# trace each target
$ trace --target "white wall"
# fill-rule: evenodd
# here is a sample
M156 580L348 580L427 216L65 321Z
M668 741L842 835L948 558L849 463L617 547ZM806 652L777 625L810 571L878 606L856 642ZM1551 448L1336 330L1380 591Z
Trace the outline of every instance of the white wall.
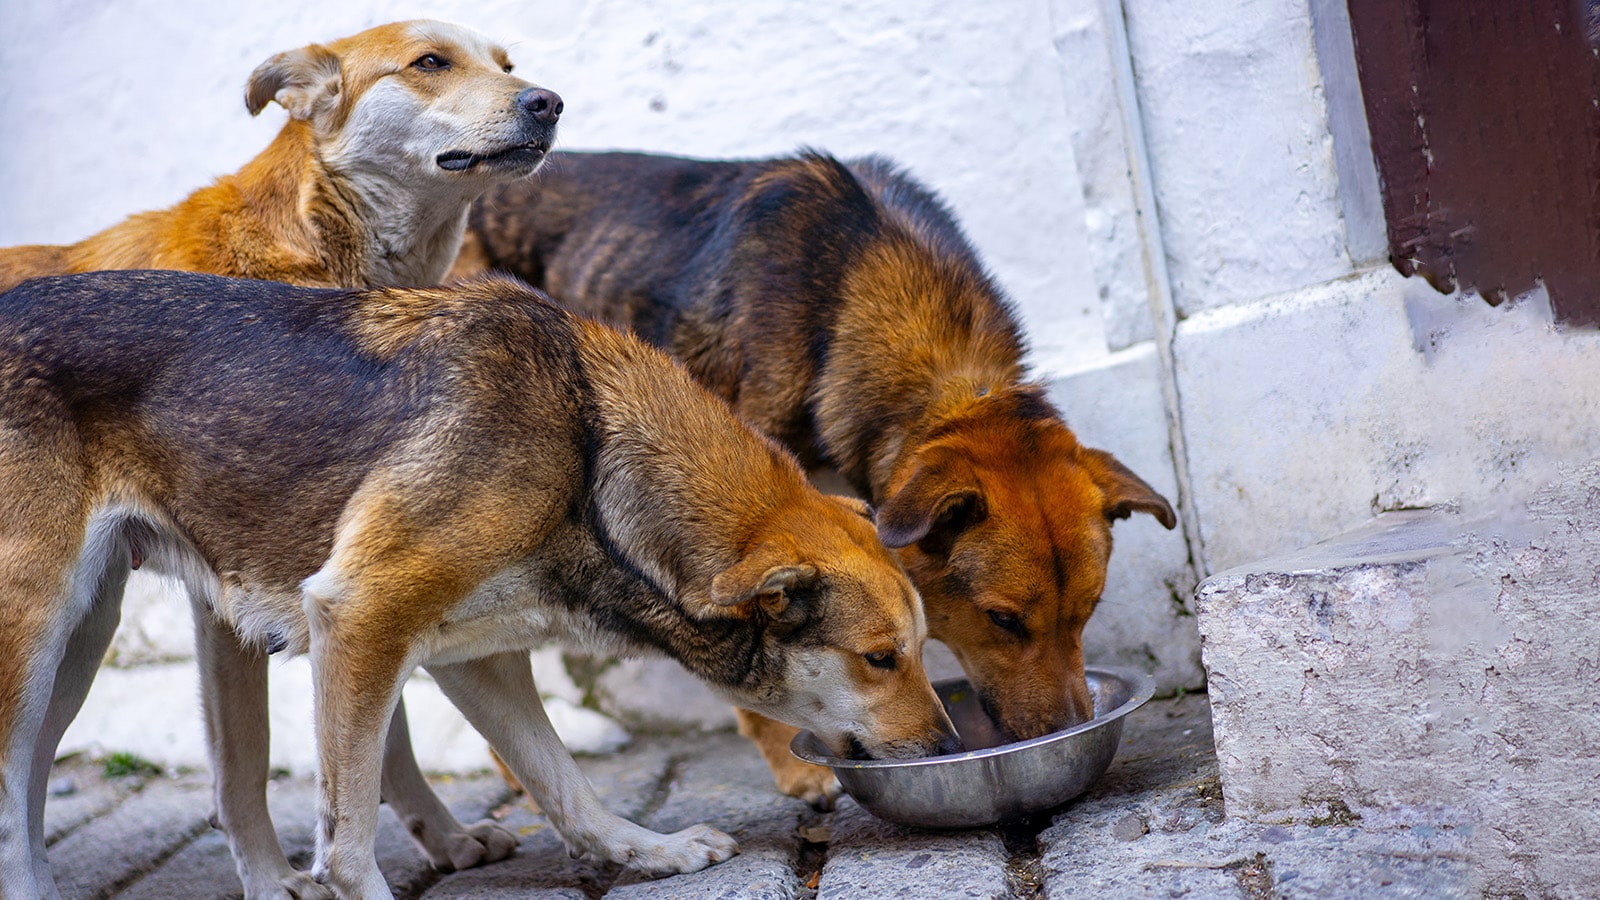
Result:
M1351 53L1339 0L1021 0L981 5L895 0L794 4L763 0L662 4L634 0L327 4L299 0L228 8L196 0L82 0L54 5L0 3L0 244L75 240L136 210L166 205L264 147L283 118L276 108L251 121L240 100L246 74L273 52L390 20L426 15L465 23L508 42L520 73L561 93L567 103L559 145L730 156L784 153L806 144L843 154L890 154L944 195L1019 308L1035 348L1033 363L1086 443L1111 450L1172 497L1187 477L1199 527L1195 564L1202 572L1288 550L1349 528L1377 509L1439 502L1482 503L1526 490L1559 459L1600 454L1583 386L1560 375L1568 363L1583 367L1592 338L1559 334L1528 305L1502 311L1426 295L1382 266L1382 227ZM1119 524L1107 601L1090 625L1090 658L1146 664L1169 686L1199 682L1197 638L1185 599L1196 577L1184 538L1139 521ZM1169 301L1177 320L1167 366L1151 311ZM1175 460L1167 440L1168 408L1179 412L1189 451ZM1433 332L1448 335L1444 350L1429 350Z
M1109 356L1107 332L1119 349L1151 336L1142 282L1127 262L1139 256L1099 0L954 5L890 0L804 4L724 2L667 5L626 0L541 3L482 2L223 5L185 0L86 0L68 5L0 5L0 122L0 244L74 241L135 211L169 205L215 176L234 170L266 144L284 119L275 106L252 120L242 106L243 81L257 64L279 50L345 35L384 21L424 16L461 22L505 41L521 75L560 92L566 102L558 147L624 148L715 157L781 154L809 145L844 156L879 153L894 157L945 197L1018 307L1031 339L1035 370L1056 382L1056 397L1087 442L1110 449L1175 498L1157 377L1149 345L1129 358ZM1180 600L1194 581L1182 538L1141 520L1119 525L1111 588L1089 634L1091 662L1145 665L1168 687L1199 684L1197 636ZM114 654L123 665L180 658L189 652L185 609L146 583L132 597ZM108 731L129 695L152 696L149 678L174 679L171 692L190 693L182 666L106 671L72 740L130 743L136 736ZM609 711L629 722L654 701L636 685L614 698L603 681L593 689ZM139 746L150 755L188 763L194 736L180 729ZM1059 375L1108 367L1115 390L1062 391ZM689 685L651 677L663 696L683 696ZM1095 167L1086 189L1074 158L1081 150ZM716 721L716 705L704 703L696 721ZM305 717L279 709L280 730Z
M928 1L664 4L634 0L407 4L403 2L224 4L201 0L84 0L69 5L9 3L0 8L0 64L9 75L0 84L0 121L7 122L0 161L0 244L72 241L138 210L168 205L212 177L233 170L263 146L284 118L275 106L252 122L242 107L242 87L252 68L272 53L395 19L427 17L459 21L508 43L520 74L559 92L566 102L559 147L637 149L714 156L778 154L809 144L843 155L886 152L942 192L960 214L971 236L1020 306L1046 367L1105 353L1099 301L1090 281L1082 196L1072 157L1070 108L1052 46L1049 11L1045 3L949 4Z

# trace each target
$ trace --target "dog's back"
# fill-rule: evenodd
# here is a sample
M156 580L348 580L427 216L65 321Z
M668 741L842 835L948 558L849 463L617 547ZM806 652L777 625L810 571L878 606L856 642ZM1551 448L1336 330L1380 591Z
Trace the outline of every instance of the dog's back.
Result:
M1021 376L1022 340L1008 307L945 207L933 195L883 159L870 158L848 164L820 154L754 161L710 161L627 153L567 153L554 158L539 179L499 187L473 208L467 259L515 274L545 289L568 309L635 332L679 358L699 381L733 404L745 419L793 449L809 465L832 464L866 492L871 452L860 435L826 435L813 409L828 389L838 404L866 404L874 414L851 416L851 422L874 422L905 413L904 396L870 394L867 384L837 378L833 389L821 384L833 341L841 335L840 316L862 323L859 334L891 334L872 355L880 371L904 370L909 381L932 379L931 366L958 367L1003 382Z
M898 552L929 610L930 633L953 647L993 716L1011 738L1035 737L1092 715L1082 656L1082 630L1103 591L1113 520L1147 512L1171 529L1177 520L1167 501L1108 454L1082 445L1049 402L1043 386L1026 382L1023 341L1016 318L948 210L925 188L880 158L845 164L821 154L804 153L795 157L752 162L699 161L624 154L566 155L554 160L541 181L501 189L487 197L472 215L473 262L503 268L545 286L558 301L589 316L632 327L671 353L751 424L787 445L810 466L831 465L878 507L878 536ZM791 767L784 740L761 738L775 768ZM812 776L779 776L791 793L814 794Z
M145 271L37 279L0 296L0 423L41 422L74 437L79 446L58 455L83 460L80 482L88 506L107 503L112 496L168 514L208 560L271 560L280 588L294 593L294 580L315 571L330 546L342 507L377 461L429 436L430 412L450 403L452 428L463 434L526 411L495 402L528 391L540 396L540 413L559 420L573 415L576 356L571 319L527 290L490 282L461 292L319 290L185 273ZM479 356L508 363L483 368L472 385L458 384L454 376L459 360ZM286 536L281 546L245 546L265 534ZM240 524L266 520L278 523L265 533ZM25 487L6 483L0 489L16 495ZM320 535L311 543L287 536Z
M553 157L537 178L506 185L483 198L473 209L466 253L483 252L492 264L560 296L566 306L596 319L631 329L658 346L667 343L680 311L700 299L705 260L713 258L735 236L726 219L726 198L744 192L752 179L772 169L771 161L715 162L633 153L563 153Z

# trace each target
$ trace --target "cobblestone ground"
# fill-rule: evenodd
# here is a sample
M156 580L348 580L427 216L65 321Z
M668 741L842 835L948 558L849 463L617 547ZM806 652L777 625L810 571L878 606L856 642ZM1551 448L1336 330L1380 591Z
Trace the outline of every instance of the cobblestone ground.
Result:
M878 821L847 799L829 813L777 794L756 751L737 736L643 737L619 754L580 762L611 810L661 831L707 822L739 838L742 854L702 872L657 880L570 859L548 824L492 775L436 779L437 789L459 818L470 823L491 815L522 836L517 856L500 863L449 874L433 871L386 808L377 845L380 863L398 897L434 900L735 898L845 900L916 898L1188 897L1194 898L1453 897L1474 893L1462 836L1443 829L1414 828L1379 831L1348 820L1321 826L1262 826L1224 819L1205 697L1151 702L1129 718L1117 760L1097 785L1053 816L1009 828L947 833L917 833ZM237 898L241 893L223 835L209 828L209 777L204 774L105 777L97 764L72 759L57 765L46 815L50 857L63 898ZM306 866L312 849L313 787L309 779L283 778L272 783L269 801L286 850L297 865Z

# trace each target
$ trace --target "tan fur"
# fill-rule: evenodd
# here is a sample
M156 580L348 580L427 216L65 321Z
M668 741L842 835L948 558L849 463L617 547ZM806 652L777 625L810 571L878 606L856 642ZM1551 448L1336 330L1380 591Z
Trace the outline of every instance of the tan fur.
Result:
M556 159L539 179L498 188L475 207L468 246L454 272L493 266L542 285L571 309L638 333L668 350L745 420L793 450L810 469L833 469L877 508L878 535L897 551L924 599L931 635L951 647L1004 736L1029 739L1093 716L1084 670L1082 632L1104 588L1113 521L1146 512L1171 529L1177 520L1167 500L1108 454L1083 446L1025 370L1021 326L950 213L926 188L881 158L843 162L815 152L779 159L720 161L626 153L568 154ZM827 770L790 763L786 746L791 730L741 714L742 729L755 736L785 791L816 798L838 788Z
M469 202L497 181L529 173L533 163L494 173L393 173L413 181L392 197L377 197L358 163L371 163L345 130L377 84L400 86L455 132L438 134L439 151L455 146L490 151L530 139L515 130L517 95L532 86L504 71L510 65L504 50L459 27L421 21L386 24L338 41L279 54L255 70L245 93L252 115L276 100L292 115L270 146L236 173L222 177L169 209L138 214L74 245L0 249L0 291L36 276L112 269L163 268L326 286L438 283L456 256ZM448 58L452 66L441 73L415 69L411 62L432 51ZM393 204L421 219L395 228Z
M271 144L248 164L165 210L137 214L75 245L0 248L0 292L34 277L115 269L174 269L319 286L418 285L437 283L456 254L470 201L493 184L530 173L552 143L560 98L511 75L506 51L463 27L416 20L385 25L324 45L315 44L275 55L250 74L244 104L253 116L275 101L291 116ZM326 896L326 890L291 872L267 817L264 792L266 772L265 657L196 606L206 723L216 759L218 819L227 831L247 897L278 896L293 878L302 897ZM515 836L489 822L462 828L428 789L410 754L402 708L384 774L387 796L432 862L457 869L505 857L515 847ZM82 522L93 502L138 498L134 472L153 455L139 434L108 425L86 435L91 454L127 447L97 475L98 486L86 495L62 498L59 516L11 510L34 542L39 521ZM42 609L0 632L0 655L41 647L53 620ZM17 669L0 670L0 735L10 734L30 687L16 682ZM413 328L375 328L376 350L393 350L408 341ZM440 155L453 151L482 156L464 169L445 169ZM13 596L39 595L40 585L3 585ZM53 471L54 482L80 485L83 478ZM441 68L422 67L428 55L447 64ZM42 843L35 851L35 867L43 867ZM0 460L6 460L5 434L0 432ZM31 578L65 578L42 570ZM81 545L82 534L59 539ZM40 747L60 736L45 733Z
M668 655L736 704L814 731L835 753L907 758L954 749L954 729L925 678L919 650L927 629L914 589L856 504L821 496L788 453L749 429L661 353L605 327L571 318L522 285L493 279L450 290L321 291L171 272L110 272L34 281L0 297L0 434L22 438L0 448L0 526L27 541L1 563L0 621L42 625L4 633L19 652L0 661L0 684L24 684L22 711L0 735L0 867L7 896L33 897L48 868L28 864L15 799L42 726L40 705L78 687L60 672L99 662L74 641L116 605L132 561L176 577L251 647L277 643L312 657L320 779L315 883L286 875L283 888L370 898L389 894L373 854L379 794L390 789L399 687L420 664L492 743L575 853L656 873L691 871L732 855L733 839L701 825L670 836L651 833L604 812L539 708L526 652L553 639L593 652ZM68 570L98 587L62 583Z

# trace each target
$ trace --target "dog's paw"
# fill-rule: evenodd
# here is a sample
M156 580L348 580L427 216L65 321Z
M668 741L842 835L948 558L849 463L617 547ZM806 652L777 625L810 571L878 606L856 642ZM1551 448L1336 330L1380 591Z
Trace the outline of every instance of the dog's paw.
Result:
M788 796L800 798L818 810L828 811L834 808L835 802L842 790L840 783L831 769L794 760L792 764L773 768L775 782L780 792Z
M491 820L483 820L449 837L446 842L449 865L458 870L503 860L513 855L518 845L518 839L516 835Z
M731 836L702 823L669 835L646 832L653 840L631 848L625 859L614 859L630 868L648 875L668 875L698 871L716 863L725 861L739 852L738 844Z
M296 872L279 880L276 886L282 891L273 893L272 900L336 900L336 896L332 889L314 880L309 872ZM255 896L247 892L247 900L256 900Z
M737 842L730 836L707 825L696 825L672 834L661 834L619 819L620 826L601 840L581 840L575 845L569 845L573 856L597 862L617 863L650 876L677 874L698 871L710 865L727 860L740 851Z
M418 846L438 871L451 872L505 859L515 851L518 841L517 836L491 820L484 820L463 829L452 818L439 823L430 823L418 815L406 819L407 828Z

